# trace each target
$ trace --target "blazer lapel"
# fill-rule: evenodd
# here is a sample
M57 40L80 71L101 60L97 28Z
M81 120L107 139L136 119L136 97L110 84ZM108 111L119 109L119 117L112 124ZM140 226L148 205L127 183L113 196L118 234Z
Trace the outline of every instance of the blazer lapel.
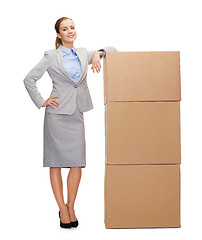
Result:
M80 76L78 80L78 84L79 84L83 76L85 68L85 60L83 56L84 56L82 53L82 48L75 48L75 51L81 64L81 68L82 68Z
M77 83L74 81L66 70L64 66L63 59L63 55L61 47L59 46L56 50L58 63L61 69L61 70L63 73L67 78L69 80L75 84ZM78 81L77 85L79 83L83 74L84 70L84 61L82 57L81 49L77 48L75 48L75 51L81 63L82 71L78 80Z

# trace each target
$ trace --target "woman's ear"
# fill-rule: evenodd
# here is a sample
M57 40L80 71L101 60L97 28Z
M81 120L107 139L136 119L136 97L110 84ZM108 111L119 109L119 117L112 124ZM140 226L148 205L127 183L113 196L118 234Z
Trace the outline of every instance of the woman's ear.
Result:
M57 32L57 36L60 40L62 38L60 36Z

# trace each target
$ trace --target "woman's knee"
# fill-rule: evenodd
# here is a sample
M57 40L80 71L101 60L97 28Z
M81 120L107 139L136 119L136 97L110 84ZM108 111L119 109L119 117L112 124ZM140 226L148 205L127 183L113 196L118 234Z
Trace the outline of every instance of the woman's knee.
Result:
M60 171L61 169L61 167L50 167L50 171Z
M70 170L73 169L77 170L81 170L81 167L79 166L75 167L70 167Z

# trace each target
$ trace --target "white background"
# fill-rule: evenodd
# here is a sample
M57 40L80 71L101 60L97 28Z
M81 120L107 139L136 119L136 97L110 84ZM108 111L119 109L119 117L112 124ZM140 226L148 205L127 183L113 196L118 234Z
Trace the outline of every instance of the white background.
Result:
M89 239L165 239L183 239L183 237L199 237L201 225L202 203L201 191L202 173L202 155L201 150L202 136L201 93L202 89L201 76L202 43L201 28L202 18L200 1L157 0L149 1L144 0L140 1L115 1L103 0L99 2L87 0L83 1L26 1L18 0L1 3L1 117L1 172L0 177L1 201L0 208L1 228L0 235L1 239L35 239L39 238L48 239L80 239L85 237ZM52 192L49 176L49 168L42 168L43 144L43 123L45 108L38 109L31 100L23 84L23 80L26 75L43 57L44 51L55 48L55 40L56 36L54 25L57 19L64 16L73 18L77 32L77 39L74 43L75 47L86 47L89 51L113 45L119 51L180 51L181 63L181 88L182 92L181 109L181 135L182 153L181 176L181 228L147 229L105 229L104 222L104 177L105 161L103 72L93 73L89 65L88 78L88 84L95 109L84 114L86 137L87 163L86 168L82 170L82 176L75 204L75 212L80 224L77 229L61 229L59 225L58 208ZM48 98L52 88L52 83L47 71L37 83L38 88L44 99ZM65 202L67 198L66 179L69 170L62 169L64 184Z

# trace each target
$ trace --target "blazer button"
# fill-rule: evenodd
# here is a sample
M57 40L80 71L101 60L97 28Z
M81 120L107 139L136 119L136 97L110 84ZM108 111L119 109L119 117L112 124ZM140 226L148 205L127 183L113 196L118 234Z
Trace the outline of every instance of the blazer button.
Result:
M75 89L76 88L79 86L75 85Z

